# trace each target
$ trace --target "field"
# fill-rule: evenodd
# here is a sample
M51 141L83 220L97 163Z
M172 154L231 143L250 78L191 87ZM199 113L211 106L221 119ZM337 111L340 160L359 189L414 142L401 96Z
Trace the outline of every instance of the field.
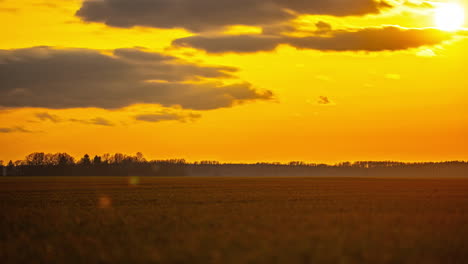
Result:
M468 263L468 179L310 178L236 177L122 178L112 177L10 178L0 178L0 259L2 263L426 263Z

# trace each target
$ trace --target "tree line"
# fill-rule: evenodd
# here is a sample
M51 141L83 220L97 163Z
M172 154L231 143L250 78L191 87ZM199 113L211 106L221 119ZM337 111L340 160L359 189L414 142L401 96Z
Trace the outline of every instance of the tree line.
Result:
M185 160L177 159L147 161L140 152L133 156L120 153L99 155L92 157L86 153L82 158L77 160L72 156L66 153L50 153L36 152L28 155L23 160L11 161L5 164L0 160L0 168L3 172L3 175L14 176L127 176L131 175L144 176L181 176L185 175L184 168Z
M419 162L411 163L388 161L370 161L344 162L333 165L301 162L302 161L293 161L288 163L270 162L261 162L253 164L245 164L223 163L216 161L187 162L183 159L155 160L147 160L140 151L134 155L128 155L120 153L91 156L87 154L78 160L66 153L50 153L36 152L28 155L22 160L4 162L0 160L0 171L2 176L344 176L352 176L359 177L374 176L451 177L468 176L468 162L464 161L430 162Z

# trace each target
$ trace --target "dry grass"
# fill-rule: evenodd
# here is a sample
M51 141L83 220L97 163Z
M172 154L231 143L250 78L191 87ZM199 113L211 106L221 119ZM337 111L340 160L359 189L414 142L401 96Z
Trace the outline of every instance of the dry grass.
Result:
M106 178L0 178L0 258L3 263L238 263L468 263L468 179L393 179L301 178Z

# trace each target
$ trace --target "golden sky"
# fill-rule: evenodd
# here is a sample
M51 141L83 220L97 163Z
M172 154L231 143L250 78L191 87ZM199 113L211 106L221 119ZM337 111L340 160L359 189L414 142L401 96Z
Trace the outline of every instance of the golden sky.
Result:
M212 159L228 162L285 161L295 160L332 163L341 161L372 160L432 161L468 159L468 100L466 70L468 42L464 15L468 17L468 1L340 0L302 1L288 0L183 0L175 2L158 0L0 0L0 147L0 160L21 159L30 152L67 152L75 156L120 152L131 154L141 151L150 159L185 158L190 161Z

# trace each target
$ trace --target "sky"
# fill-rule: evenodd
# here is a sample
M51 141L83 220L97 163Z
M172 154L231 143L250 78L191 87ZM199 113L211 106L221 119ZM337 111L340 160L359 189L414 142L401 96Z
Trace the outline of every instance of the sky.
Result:
M468 123L466 63L468 56L468 22L468 0L441 1L369 0L106 0L0 0L0 160L18 160L33 152L66 152L76 157L88 154L143 152L148 159L184 158L189 161L214 160L225 162L280 162L297 161L335 163L343 161L372 160L425 161L468 160Z

